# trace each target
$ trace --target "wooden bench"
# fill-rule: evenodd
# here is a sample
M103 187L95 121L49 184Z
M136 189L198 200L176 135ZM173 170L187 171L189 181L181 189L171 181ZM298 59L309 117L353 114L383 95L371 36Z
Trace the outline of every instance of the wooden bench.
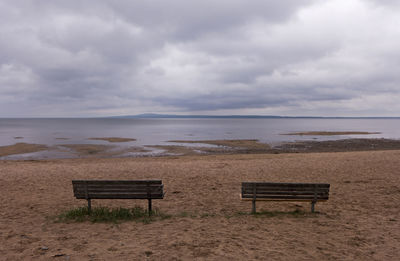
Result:
M256 213L256 206L255 202L258 200L273 201L311 201L311 212L314 212L314 206L317 202L324 201L328 200L329 196L329 192L330 184L314 183L278 183L256 182L243 182L242 185L241 200L247 200L252 201L252 213Z
M86 199L88 202L88 211L91 212L91 199L148 199L148 212L151 216L152 208L152 199L163 199L165 193L163 191L163 185L161 180L72 180L74 195L77 199Z

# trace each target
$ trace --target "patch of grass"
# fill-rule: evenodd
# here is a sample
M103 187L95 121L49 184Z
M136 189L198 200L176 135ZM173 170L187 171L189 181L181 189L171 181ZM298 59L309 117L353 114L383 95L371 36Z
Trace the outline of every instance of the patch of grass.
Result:
M172 216L161 212L157 209L152 211L151 215L150 217L148 211L140 207L137 206L133 208L118 208L98 207L92 208L90 215L87 207L81 207L69 210L62 213L58 216L58 221L63 222L82 222L89 221L94 223L98 222L111 223L117 223L123 221L131 221L142 222L146 224L158 219L164 220Z
M266 217L268 218L281 216L296 217L294 218L306 217L311 215L315 215L317 213L314 213L306 212L302 210L297 209L293 211L267 211L263 210L255 213L254 214L249 212L237 212L238 217L239 216L250 215L259 218Z

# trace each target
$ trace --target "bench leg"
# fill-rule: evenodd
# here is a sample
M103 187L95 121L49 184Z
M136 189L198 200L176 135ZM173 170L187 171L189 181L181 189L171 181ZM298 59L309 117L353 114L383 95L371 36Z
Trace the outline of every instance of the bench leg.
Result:
M151 199L148 199L148 215L150 216L152 212L152 204Z
M250 213L255 214L256 212L256 201L254 200L252 200L252 212Z
M91 199L87 199L88 203L88 213L90 216L91 212Z
M314 213L315 207L316 202L312 201L311 204L311 212Z

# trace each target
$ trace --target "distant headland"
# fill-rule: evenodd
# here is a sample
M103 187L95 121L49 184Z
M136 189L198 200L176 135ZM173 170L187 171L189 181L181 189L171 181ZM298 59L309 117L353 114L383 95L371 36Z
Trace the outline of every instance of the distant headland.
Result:
M249 118L250 119L308 119L400 119L400 117L336 117L314 116L288 116L266 115L186 115L168 114L164 114L146 113L144 114L132 115L110 116L105 118L208 118L210 119L215 118L219 119L220 118L245 119Z

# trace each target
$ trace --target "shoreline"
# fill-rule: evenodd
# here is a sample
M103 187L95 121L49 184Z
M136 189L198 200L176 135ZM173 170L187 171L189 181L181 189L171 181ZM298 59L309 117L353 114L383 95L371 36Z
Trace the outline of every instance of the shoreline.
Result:
M290 142L281 142L277 145L273 146L267 143L262 143L257 140L176 140L167 141L170 145L119 146L114 144L61 144L52 146L48 146L41 144L17 143L7 146L0 146L0 160L41 160L71 158L127 158L150 157L201 155L247 154L272 154L334 152L361 151L400 150L400 140L395 139L373 138L350 138L348 139L326 140L322 141L310 140ZM125 138L111 138L115 140L122 140Z

